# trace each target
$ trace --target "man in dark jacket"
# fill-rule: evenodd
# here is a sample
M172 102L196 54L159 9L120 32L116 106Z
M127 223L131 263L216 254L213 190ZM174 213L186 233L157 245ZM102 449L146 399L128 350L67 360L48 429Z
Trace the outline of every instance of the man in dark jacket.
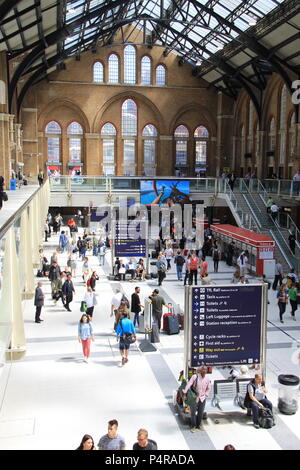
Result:
M135 292L132 294L131 299L131 311L134 315L134 318L133 323L135 327L137 323L138 327L139 325L139 314L144 306L141 304L139 295L140 291L140 287L135 287Z
M41 287L43 285L41 281L39 281L35 291L35 295L34 304L36 306L35 321L37 323L41 323L39 322L43 321L40 317L42 307L44 304L44 294Z
M69 304L72 302L73 298L73 291L75 294L75 290L73 285L72 278L70 274L69 275L68 273L67 278L62 287L62 291L65 302L64 307L67 309L65 310L71 311L69 307Z
M58 262L53 262L50 267L49 274L49 279L51 282L51 288L52 298L54 298L55 294L58 289L57 285L60 277L61 272L60 268L57 263Z

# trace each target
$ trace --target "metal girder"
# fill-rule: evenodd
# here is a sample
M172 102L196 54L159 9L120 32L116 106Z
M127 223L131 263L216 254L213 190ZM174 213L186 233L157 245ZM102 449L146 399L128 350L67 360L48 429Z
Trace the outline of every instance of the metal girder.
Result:
M273 66L275 70L282 78L286 84L290 93L292 93L292 81L288 75L285 71L277 61L282 61L277 56L271 57L267 48L260 44L255 38L250 36L246 33L242 31L236 26L225 18L222 18L219 14L215 12L211 9L202 4L200 4L198 0L192 0L196 5L204 11L212 16L221 24L225 25L239 34L241 40L245 45L259 56L269 61Z
M13 8L17 6L18 2L19 4L21 0L4 0L4 1L0 6L0 23Z
M75 20L66 26L61 28L45 37L43 42L39 42L39 43L24 59L19 65L10 83L8 95L9 99L9 109L11 110L12 99L18 81L22 74L26 72L30 65L40 58L43 54L46 48L59 42L59 40L66 38L73 31L79 26L86 21L99 16L109 9L114 8L120 5L124 1L120 0L114 0L116 1L109 2L109 4L98 8L84 16L79 19Z

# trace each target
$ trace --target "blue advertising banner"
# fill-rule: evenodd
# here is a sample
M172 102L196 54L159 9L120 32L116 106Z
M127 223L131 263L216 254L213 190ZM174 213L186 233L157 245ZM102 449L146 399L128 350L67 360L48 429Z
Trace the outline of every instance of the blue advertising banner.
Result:
M203 365L217 366L235 364L259 364L261 359L261 331L262 309L262 285L248 285L192 287L191 348L191 368Z
M117 222L115 234L114 257L146 257L146 242L145 238L140 238L134 239L130 237L130 222L121 223ZM138 225L137 228L138 231Z

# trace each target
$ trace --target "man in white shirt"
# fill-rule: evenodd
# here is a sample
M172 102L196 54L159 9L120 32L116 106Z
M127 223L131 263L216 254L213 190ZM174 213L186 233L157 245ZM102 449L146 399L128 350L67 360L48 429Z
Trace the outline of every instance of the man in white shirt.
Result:
M271 216L273 219L275 221L278 215L279 208L275 203L270 207L271 215Z
M119 307L121 303L122 297L123 299L123 294L120 289L116 289L116 293L115 294L112 298L111 303L111 312L110 316L113 317L111 316L115 315L114 330L116 329L117 323L117 312Z
M166 258L167 262L167 270L170 270L171 268L171 260L173 256L174 252L173 254L173 250L170 245L165 251Z

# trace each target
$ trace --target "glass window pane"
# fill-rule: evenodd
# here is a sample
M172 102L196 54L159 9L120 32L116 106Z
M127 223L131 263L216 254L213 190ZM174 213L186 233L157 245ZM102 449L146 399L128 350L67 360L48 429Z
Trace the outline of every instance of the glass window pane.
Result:
M205 141L196 141L195 150L195 163L196 167L197 165L206 164L207 152L207 142Z
M104 176L114 176L115 174L115 167L113 166L112 166L107 165L103 166L103 172Z
M147 85L151 84L151 61L149 57L148 56L144 56L142 59L141 64L141 82L143 85Z
M75 134L79 135L83 134L83 130L81 125L77 122L74 121L68 126L67 131L68 134Z
M148 164L155 165L156 158L156 141L154 140L144 140L144 164Z
M115 143L114 139L103 139L103 164L113 164L115 159L114 154Z
M133 84L137 83L136 82L136 52L134 47L129 45L125 47L124 52L124 83Z
M81 161L81 139L79 138L70 138L69 141L69 160L74 162L75 161L77 162Z
M188 138L189 136L189 132L187 128L185 126L181 125L177 127L174 134L176 138L177 137L184 137Z
M157 137L157 130L155 126L151 124L149 124L145 126L142 132L142 136L147 137Z
M135 174L135 141L133 140L124 140L124 159L123 172L124 176L134 176Z
M209 138L209 133L206 127L202 126L198 126L195 131L194 133L194 137L199 138Z
M54 121L52 121L48 123L45 130L47 134L61 134L61 129L60 125L56 122Z
M166 76L165 67L161 65L158 65L156 69L156 85L162 86L166 85Z
M104 79L104 71L102 63L98 62L96 62L93 67L93 81L99 83L103 83Z
M60 138L56 137L50 137L46 140L48 140L47 144L48 152L48 161L59 162L60 158Z
M186 165L187 163L187 141L181 141L177 140L176 143L176 166L181 165Z
M109 69L109 77L108 79L109 83L118 83L119 81L119 60L117 55L115 54L111 54L109 57L108 65Z
M116 135L116 129L114 125L110 123L105 123L107 124L104 124L101 130L101 135Z
M123 103L122 108L122 135L125 136L136 136L137 134L137 109L136 105L134 101L130 99L128 99Z

